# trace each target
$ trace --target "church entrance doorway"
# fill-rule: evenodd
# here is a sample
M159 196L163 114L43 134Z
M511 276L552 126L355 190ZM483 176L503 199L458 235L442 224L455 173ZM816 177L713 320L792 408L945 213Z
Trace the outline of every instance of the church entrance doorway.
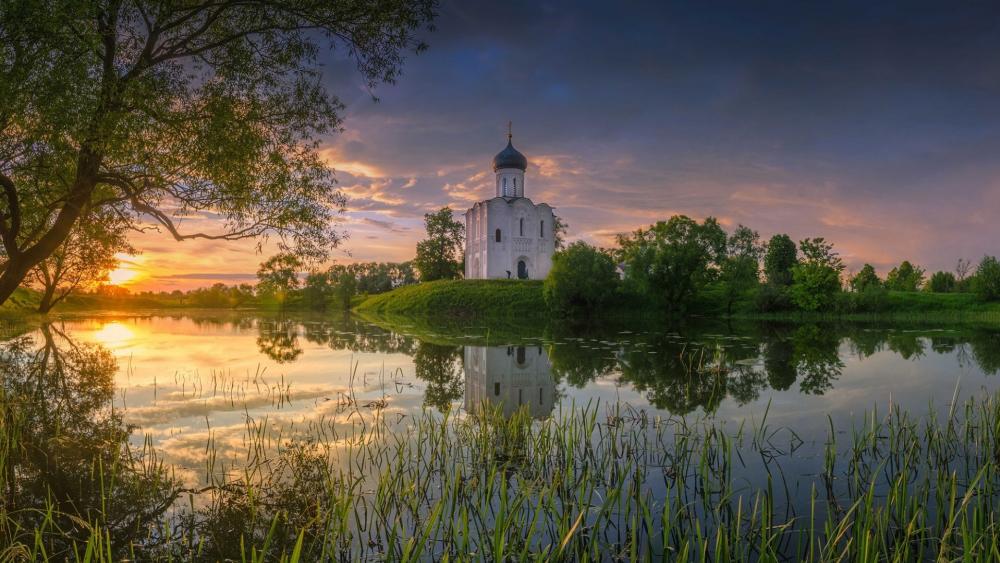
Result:
M526 262L523 260L519 260L517 266L517 275L518 279L528 279L528 272Z

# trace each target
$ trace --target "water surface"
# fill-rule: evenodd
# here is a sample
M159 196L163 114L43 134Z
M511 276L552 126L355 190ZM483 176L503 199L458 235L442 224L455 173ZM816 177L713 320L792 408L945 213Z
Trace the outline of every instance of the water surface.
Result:
M882 327L870 325L811 325L752 323L690 324L684 327L626 327L574 329L562 327L472 325L445 329L410 326L381 326L349 316L210 314L106 315L58 320L29 332L35 347L49 343L56 351L87 343L108 351L118 362L113 378L113 405L136 430L133 441L148 435L168 460L192 468L202 463L206 440L239 448L247 419L264 420L277 432L293 433L318 420L336 419L345 404L381 409L404 417L422 410L472 412L484 402L497 404L508 414L523 406L536 418L548 417L575 404L627 405L653 416L706 416L734 426L767 418L770 425L790 429L805 442L823 440L832 420L839 428L853 423L864 411L886 412L893 404L918 414L947 408L955 396L960 400L996 389L1000 370L1000 331L970 327Z

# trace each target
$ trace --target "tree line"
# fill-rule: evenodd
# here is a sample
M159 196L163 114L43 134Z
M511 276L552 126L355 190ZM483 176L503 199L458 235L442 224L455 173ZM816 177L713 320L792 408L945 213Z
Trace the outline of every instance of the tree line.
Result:
M617 246L608 250L577 241L554 256L552 270L544 286L545 299L553 310L569 314L586 314L605 305L633 301L657 303L671 313L684 313L700 300L719 301L729 315L738 303L757 312L801 311L814 312L876 312L884 307L888 292L971 292L984 301L1000 300L1000 263L994 256L985 256L976 264L961 258L953 271L939 271L927 276L925 270L905 260L880 279L872 265L866 263L856 274L845 274L846 266L831 242L821 237L801 239L797 244L786 234L776 234L764 243L757 232L742 224L728 234L712 216L701 222L679 214L665 221L617 237Z

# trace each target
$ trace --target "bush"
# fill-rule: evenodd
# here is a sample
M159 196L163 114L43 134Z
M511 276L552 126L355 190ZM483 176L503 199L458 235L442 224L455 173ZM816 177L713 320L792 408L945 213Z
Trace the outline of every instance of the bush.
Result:
M980 262L973 280L972 284L974 291L981 300L989 301L1000 300L1000 263L995 256L985 256Z
M950 293L956 291L957 285L957 281L955 275L950 272L938 271L933 274L930 278L927 285L927 290L934 293Z
M553 256L552 268L543 285L543 296L548 307L555 312L565 314L587 314L591 311L604 305L613 297L618 287L619 280L612 258L605 252L582 242L576 242Z
M767 284L760 287L756 297L756 308L759 312L764 313L787 311L794 309L794 305L788 292L785 288L770 284Z
M838 294L834 302L837 313L842 314L871 313L878 313L887 310L889 305L889 293L884 287L872 285L869 285L861 290L853 292L842 292Z

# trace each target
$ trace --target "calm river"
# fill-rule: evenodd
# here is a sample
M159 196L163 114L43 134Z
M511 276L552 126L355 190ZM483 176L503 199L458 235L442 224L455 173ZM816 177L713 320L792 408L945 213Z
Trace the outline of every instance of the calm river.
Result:
M849 426L866 411L886 412L892 404L919 415L947 409L956 393L960 400L1000 387L1000 331L974 328L884 327L866 325L696 324L678 328L620 328L582 331L536 326L468 326L435 331L411 326L384 327L351 317L196 313L192 314L108 315L54 321L28 333L33 346L64 354L84 344L111 354L117 360L113 378L113 404L136 429L133 441L149 435L164 457L182 467L201 465L208 437L218 446L241 445L247 418L266 420L275 432L291 433L345 412L344 403L410 416L423 409L472 411L483 402L499 404L507 414L522 406L539 419L588 402L642 409L652 416L707 416L734 426L766 420L771 427L791 429L805 443L824 440L832 419L838 428Z

